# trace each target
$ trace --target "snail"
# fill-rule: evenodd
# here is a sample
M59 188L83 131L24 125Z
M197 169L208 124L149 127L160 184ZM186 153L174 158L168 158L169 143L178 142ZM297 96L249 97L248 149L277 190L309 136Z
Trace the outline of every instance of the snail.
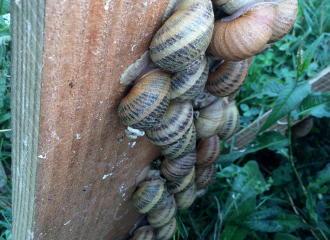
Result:
M220 154L220 141L217 135L214 136L209 138L204 139L200 142L199 147L197 150L196 167L206 167L212 164L216 161Z
M297 138L303 137L307 135L311 130L313 126L313 119L312 117L308 117L300 122L294 126L292 128L292 135L296 137Z
M163 207L151 213L148 213L147 218L150 225L155 228L161 227L169 222L175 215L177 211L177 208L173 193L172 194L168 196L166 203Z
M238 91L244 84L247 77L248 71L249 66L248 59L237 62L226 61L222 62L220 66L212 72L210 72L205 88L209 91L208 92L217 97L225 97Z
M154 228L148 225L139 228L135 231L133 236L129 239L132 240L155 240L155 233Z
M196 70L189 74L186 73L186 71L181 71L176 73L172 75L172 79L170 88L171 92L171 101L182 102L192 100L203 90L208 76L208 71L209 69L207 59L206 57L203 57L201 61L197 65Z
M163 25L156 33L152 40L149 48L152 61L158 66L168 71L175 72L179 72L198 59L204 53L210 42L213 30L214 15L211 2L208 0L183 0L176 8L174 13Z
M199 189L204 189L210 186L215 182L216 178L216 168L215 164L213 164L209 166L204 168L205 167L200 167L196 168L196 173L195 182L198 190Z
M172 193L174 194L185 190L191 186L194 182L195 176L195 168L193 167L188 175L178 180L171 181L167 181L167 186L168 192Z
M156 145L164 145L171 144L179 140L188 130L191 126L193 119L193 108L190 102L179 103L171 102L168 107L163 121L157 128L146 130L146 134L150 142Z
M247 5L259 2L263 2L265 0L226 0L218 1L215 1L215 5L221 9L228 14L232 15L234 13L243 7Z
M275 21L275 12L277 3L258 3L246 6L228 17L223 18L215 22L214 30L211 42L207 52L215 58L230 61L241 61L260 53L264 48L272 34Z
M196 138L196 130L194 124L192 123L190 127L186 133L177 141L171 144L161 146L161 151L165 158L170 159L177 159L182 158L185 156L195 148Z
M208 106L199 110L199 115L197 119L196 118L194 122L196 129L196 137L199 138L207 138L216 135L219 130L221 129L224 119L224 111L225 105L222 99L220 99Z
M296 0L286 0L286 1L279 3L276 12L275 24L274 26L272 35L268 42L269 43L273 43L283 38L289 33L293 26L297 16L298 8L298 1Z
M160 124L163 119L170 100L170 94L169 89L171 80L169 74L160 69L151 69L142 75L125 98L122 99L118 109L118 115L123 124L137 129L143 130L152 128Z
M196 161L196 151L193 151L188 154L182 158L174 160L166 159L163 160L160 167L162 175L168 180L178 180L188 175L194 167L194 165Z
M185 209L189 208L194 201L196 197L197 186L194 182L189 188L185 190L175 194L174 195L177 205L177 209Z
M168 223L161 227L155 229L156 240L167 240L172 239L177 229L177 223L175 217L173 217Z
M137 190L133 195L133 203L136 209L141 213L146 213L150 212L155 211L159 209L165 205L168 193L165 182L165 180L159 177L154 177L157 179L154 179L142 182Z
M235 104L235 101L228 103L224 113L225 117L224 123L223 123L222 127L217 134L221 140L225 140L229 139L232 135L238 131L240 127L240 116L237 108Z
M212 95L205 89L194 99L193 104L194 111L208 106L215 102L215 101L219 99L219 98Z

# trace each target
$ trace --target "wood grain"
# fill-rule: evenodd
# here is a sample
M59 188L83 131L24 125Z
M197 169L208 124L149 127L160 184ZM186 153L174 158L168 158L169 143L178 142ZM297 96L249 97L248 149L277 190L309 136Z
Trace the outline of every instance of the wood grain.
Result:
M27 85L18 87L14 93L17 97L28 92L36 101L27 119L34 119L33 127L29 125L24 128L27 132L36 129L32 140L35 145L38 139L37 149L31 147L32 143L25 148L29 156L30 167L24 169L24 175L31 176L31 180L13 188L17 191L21 187L30 187L29 191L23 191L29 196L23 197L20 192L13 193L17 203L16 218L17 224L13 224L18 239L116 239L128 233L141 216L132 208L131 197L135 187L135 179L144 168L161 152L144 137L134 140L127 138L116 114L117 107L120 101L130 89L119 84L119 78L124 70L147 50L152 37L161 25L161 19L167 5L167 1L144 0L127 1L111 0L75 0L47 1L44 7L44 1L26 0L20 1L21 7L13 6L16 12L12 18L21 19L20 25L37 11L44 12L44 28L40 25L43 21L43 15L37 17L36 24L32 26L31 31L44 31L29 41L36 45L43 43L43 52L37 66L43 66L42 71L35 71L28 75L18 75L19 67L15 68L16 84L21 79L35 85L34 89L27 89ZM24 143L18 141L22 130L17 125L15 167L22 163L18 155L22 153ZM30 56L26 47L22 45L27 57L19 61L22 56L19 47L16 48L16 59L25 67ZM26 28L14 29L15 34L19 34L17 44L22 42ZM28 227L18 229L18 216L28 216L20 221L23 225L29 217ZM17 112L14 122L22 125L24 120ZM42 81L33 82L35 75L41 77ZM16 174L15 181L21 181L21 175ZM41 88L41 95L37 92L31 94L37 88ZM33 211L27 212L22 206L26 206ZM34 52L40 55L40 49ZM23 205L23 199L28 200ZM18 98L16 102L22 104Z

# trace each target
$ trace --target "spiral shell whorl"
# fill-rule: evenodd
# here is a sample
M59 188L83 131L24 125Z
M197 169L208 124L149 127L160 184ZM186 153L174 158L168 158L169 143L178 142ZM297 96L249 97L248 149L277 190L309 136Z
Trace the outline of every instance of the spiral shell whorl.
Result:
M142 76L130 92L121 102L118 109L118 114L122 122L126 126L130 126L137 129L143 130L152 128L156 126L161 122L164 117L167 108L169 104L170 96L169 87L170 89L170 82L171 80L168 73L160 69L153 69Z
M163 121L161 125L154 129L146 130L146 134L150 142L156 145L164 145L171 144L177 141L187 132L190 127L193 120L193 108L191 102L177 103L171 102L168 107Z
M273 30L275 18L275 11L276 5L269 3L260 3L236 19L226 22L220 20L216 21L212 38L208 51L210 54L217 58L229 61L240 61L248 58L260 53L264 46L271 37Z
M177 230L177 222L175 217L173 217L167 224L159 228L156 228L155 230L156 240L169 240L173 238L173 236Z
M192 152L188 154L182 158L174 160L166 159L163 160L161 164L161 172L164 177L168 180L178 180L184 177L190 173L192 168L194 168L194 167L196 160L196 151L192 151Z
M193 167L188 175L178 180L172 181L167 181L167 186L168 192L172 193L174 194L185 190L191 186L194 182L195 176L195 168Z
M154 180L142 182L141 185L134 194L133 197L133 202L136 209L141 213L145 213L154 211L164 206L165 205L168 193L165 182L165 180L160 179L158 180Z
M229 139L233 134L237 132L240 127L240 116L237 108L234 101L230 103L229 103L226 108L225 111L225 120L223 125L219 132L218 133L218 137L219 135L220 139L225 140Z
M161 208L147 215L148 221L152 227L156 228L160 227L166 224L174 217L177 211L177 208L176 203L174 197L174 195L170 195L167 199L166 204Z
M220 142L219 137L215 135L214 137L208 138L202 140L197 151L196 167L206 167L214 163L218 158L220 154Z
M202 189L206 188L210 186L215 182L216 178L216 168L215 164L213 164L205 168L201 167L196 168L196 174L195 181L197 188L198 189Z
M194 182L189 188L184 191L174 194L175 199L177 204L177 209L185 209L189 208L194 201L196 197L197 186Z
M156 240L155 237L156 236L155 233L154 228L148 225L139 228L135 231L133 237L129 239L132 240Z
M188 130L178 141L168 145L161 146L162 153L166 159L177 159L181 158L185 156L195 148L196 138L196 132L194 124L192 123L190 128Z
M175 12L164 24L155 35L152 40L150 47L151 59L156 65L166 70L174 72L180 71L199 58L205 51L210 42L213 30L214 15L211 2L208 0L184 0L178 7Z

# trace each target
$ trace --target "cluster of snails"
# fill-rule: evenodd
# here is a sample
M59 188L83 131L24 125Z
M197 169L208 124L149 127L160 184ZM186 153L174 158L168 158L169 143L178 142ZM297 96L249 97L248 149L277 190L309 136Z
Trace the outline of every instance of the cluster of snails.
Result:
M146 69L133 68L137 75L131 91L121 102L118 109L118 115L125 126L145 131L147 138L154 144L160 146L164 157L160 165L160 171L153 172L140 185L133 197L134 205L139 212L148 214L149 225L137 230L132 239L170 239L176 230L175 212L179 209L188 208L197 196L202 195L216 179L216 167L214 163L220 153L220 140L227 140L239 129L239 113L234 101L231 101L246 79L253 57L269 48L274 42L284 37L292 28L297 12L297 0L264 1L258 0L212 0L221 15L228 15L214 22L213 4L208 0L180 0L171 5L169 16L152 39L147 57L151 62L138 63Z

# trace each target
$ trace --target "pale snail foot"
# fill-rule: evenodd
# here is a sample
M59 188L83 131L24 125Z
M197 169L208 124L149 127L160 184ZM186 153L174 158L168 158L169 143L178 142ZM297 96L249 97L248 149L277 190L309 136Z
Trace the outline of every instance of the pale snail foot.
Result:
M137 139L137 137L141 137L145 135L145 132L138 129L134 129L134 128L128 126L127 129L125 129L126 136L131 139Z

